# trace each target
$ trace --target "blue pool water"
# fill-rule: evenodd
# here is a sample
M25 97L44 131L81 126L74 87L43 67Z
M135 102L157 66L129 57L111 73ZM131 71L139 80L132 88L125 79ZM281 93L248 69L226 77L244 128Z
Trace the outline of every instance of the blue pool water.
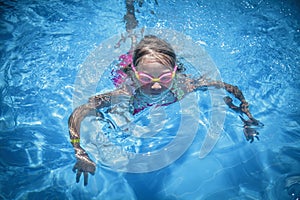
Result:
M135 2L136 16L139 22L138 29L142 27L173 30L187 35L211 57L218 69L223 81L239 86L250 104L253 115L266 125L260 130L260 140L250 144L244 139L242 124L237 114L227 109L223 130L217 144L206 157L199 159L199 148L206 132L205 125L199 130L190 147L178 160L161 169L145 173L130 173L114 171L97 163L96 175L89 177L89 185L84 188L82 180L78 185L72 170L75 160L73 149L69 141L67 121L73 109L76 78L79 72L84 66L88 57L107 39L125 32L123 17L126 12L124 1L71 1L65 0L43 1L0 1L0 59L0 184L0 199L166 199L170 200L197 199L205 200L220 199L261 199L280 200L300 198L300 118L299 114L300 62L300 3L296 0L279 1L273 0L176 1L171 0L159 1L146 0L141 7ZM202 102L198 104L203 111L211 109ZM107 78L103 84L111 84ZM205 100L205 94L198 94Z

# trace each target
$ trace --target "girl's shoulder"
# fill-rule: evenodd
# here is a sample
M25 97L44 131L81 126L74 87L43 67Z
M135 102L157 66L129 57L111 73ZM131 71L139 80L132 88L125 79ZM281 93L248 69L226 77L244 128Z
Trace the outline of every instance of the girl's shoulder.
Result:
M195 81L188 75L186 74L178 73L176 76L176 78L173 85L172 90L179 92L184 95L189 93L195 90L194 89L193 83Z

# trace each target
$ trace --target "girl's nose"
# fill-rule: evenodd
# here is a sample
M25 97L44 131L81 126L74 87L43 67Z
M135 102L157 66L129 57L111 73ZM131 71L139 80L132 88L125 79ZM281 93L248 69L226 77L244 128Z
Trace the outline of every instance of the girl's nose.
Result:
M157 89L155 90L160 89L162 88L160 84L157 82L155 82L151 87L151 89Z

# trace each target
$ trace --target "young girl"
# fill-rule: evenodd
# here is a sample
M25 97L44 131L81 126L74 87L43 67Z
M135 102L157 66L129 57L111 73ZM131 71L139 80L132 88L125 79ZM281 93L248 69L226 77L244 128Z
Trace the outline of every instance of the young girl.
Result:
M91 97L87 103L76 108L71 115L68 123L71 142L74 148L77 161L73 169L75 173L77 169L76 181L78 182L82 173L84 174L84 185L87 185L88 177L88 173L94 174L96 165L89 157L85 150L80 145L80 125L84 118L88 116L99 116L102 114L97 110L110 107L114 104L116 98L122 96L126 96L130 97L130 107L129 111L133 116L146 108L153 105L166 106L180 100L185 97L188 93L209 87L221 88L232 94L241 102L239 106L234 105L230 97L224 97L225 103L232 109L236 111L247 115L248 120L241 118L244 124L244 133L247 140L253 141L255 136L258 140L258 132L250 126L257 126L262 124L252 116L248 108L248 104L238 87L219 81L213 81L202 78L194 80L182 73L184 69L182 65L176 63L177 61L175 53L171 46L165 41L160 39L155 36L150 35L144 37L137 45L136 47L127 54L121 56L121 69L116 71L116 75L113 80L118 89L114 91L98 95Z

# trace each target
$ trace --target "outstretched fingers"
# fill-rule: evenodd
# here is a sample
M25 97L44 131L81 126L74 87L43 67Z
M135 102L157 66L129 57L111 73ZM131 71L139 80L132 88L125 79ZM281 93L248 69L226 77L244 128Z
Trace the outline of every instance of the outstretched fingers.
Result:
M88 184L88 173L89 173L88 171L84 171L80 170L75 167L77 166L74 166L73 171L76 172L76 168L77 170L76 177L76 183L79 183L80 179L80 178L83 172L84 178L84 186L87 186ZM94 176L94 173L90 173L93 174Z
M93 175L95 174L96 166L96 164L91 160L90 160L88 156L83 156L85 157L80 157L75 165L74 164L73 170L76 174L76 182L78 183L83 172L84 180L84 185L85 187L88 183L88 173L92 174Z
M253 118L246 120L241 116L240 115L240 119L243 121L244 125L243 128L244 126L244 134L248 142L249 140L251 144L253 142L255 138L258 140L259 140L259 136L258 138L259 132L257 132L256 127L260 127L264 126L264 124ZM255 127L255 128L252 127L256 126Z
M244 128L244 134L248 142L249 141L249 139L251 144L254 140L255 137L258 141L259 140L259 136L258 138L259 133L253 128L250 128L246 126Z
M77 170L76 179L77 184L78 183L80 179L82 172L81 170Z
M84 172L84 185L85 187L88 183L88 172Z

